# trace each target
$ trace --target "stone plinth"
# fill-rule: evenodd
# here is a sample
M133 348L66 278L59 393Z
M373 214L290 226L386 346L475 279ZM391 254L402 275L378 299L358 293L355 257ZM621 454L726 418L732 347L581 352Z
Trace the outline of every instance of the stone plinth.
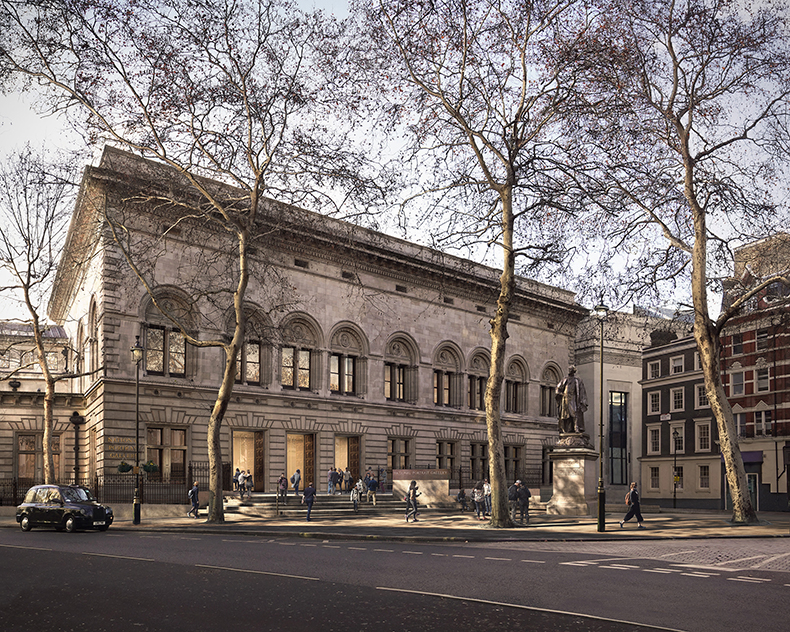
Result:
M553 467L553 495L547 505L547 513L554 515L597 515L598 455L594 449L579 447L564 447L560 445L556 447L550 455Z

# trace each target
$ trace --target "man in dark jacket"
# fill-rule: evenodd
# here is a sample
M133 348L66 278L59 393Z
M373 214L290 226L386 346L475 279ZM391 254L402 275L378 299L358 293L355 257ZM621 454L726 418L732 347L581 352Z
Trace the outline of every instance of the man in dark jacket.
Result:
M188 494L192 504L192 509L188 512L187 516L191 517L194 512L194 518L198 519L199 501L199 486L196 480L193 485Z
M515 482L517 487L516 493L517 497L517 504L520 514L520 522L523 524L529 524L529 517L528 512L531 493L528 487L519 480ZM515 522L515 510L513 518Z
M379 486L378 482L375 478L371 477L368 481L367 488L367 501L370 502L371 496L374 507L376 505L377 500L376 495Z

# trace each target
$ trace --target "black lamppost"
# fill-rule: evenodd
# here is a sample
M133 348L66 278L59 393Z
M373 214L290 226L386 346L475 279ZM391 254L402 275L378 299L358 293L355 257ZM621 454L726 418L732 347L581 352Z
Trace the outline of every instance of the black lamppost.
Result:
M79 447L78 443L79 439L79 429L85 422L85 418L74 411L69 419L70 423L73 424L75 433L74 452L74 484L79 486L79 466L78 462L79 456Z
M609 308L603 304L599 304L594 309L594 313L600 323L600 403L599 426L599 464L598 495L598 505L597 532L605 532L605 510L606 498L603 475L604 441L604 323L608 316Z
M676 497L678 477L677 474L677 458L678 442L679 434L677 428L674 428L672 432L673 442L674 463L673 464L673 508L676 508Z
M135 444L135 464L134 468L135 476L135 485L133 505L133 524L139 525L141 521L141 506L139 490L140 485L139 428L140 417L139 412L139 388L140 364L144 356L145 349L140 343L140 336L137 335L135 344L131 349L132 358L136 365L136 381L135 404L136 431Z

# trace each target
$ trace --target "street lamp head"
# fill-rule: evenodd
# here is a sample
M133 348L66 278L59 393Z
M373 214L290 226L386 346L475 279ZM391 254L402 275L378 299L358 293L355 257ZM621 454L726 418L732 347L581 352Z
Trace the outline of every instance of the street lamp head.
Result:
M678 429L676 428L674 428L672 434L673 438L676 440L678 439L679 435Z
M607 306L601 303L593 308L592 312L594 316L598 319L602 321L606 319L610 310Z
M139 364L143 357L145 349L140 343L140 337L141 336L137 335L135 345L130 349L132 354L132 358L135 363Z

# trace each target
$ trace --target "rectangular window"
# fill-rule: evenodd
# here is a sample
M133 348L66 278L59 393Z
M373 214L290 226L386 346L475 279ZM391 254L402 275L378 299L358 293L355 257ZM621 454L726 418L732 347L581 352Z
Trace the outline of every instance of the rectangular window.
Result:
M470 472L471 480L478 481L488 477L488 443L470 443Z
M26 433L17 435L17 478L22 479L24 483L31 485L35 482L42 482L44 474L44 457L43 432L39 433ZM60 480L61 457L60 442L60 435L52 435L51 439L50 450L53 456L55 483Z
M251 341L244 343L237 357L236 381L256 385L260 385L260 353L261 355L260 343Z
M520 395L522 387L521 383L509 380L506 380L505 385L505 412L512 413L522 413L520 402Z
M676 412L684 410L684 387L677 388L671 389L671 412Z
M660 414L660 391L656 391L648 394L648 414Z
M660 487L660 467L650 467L650 488L653 490L658 490Z
M540 390L541 394L540 411L541 416L546 417L556 417L557 412L556 411L555 388L550 386L542 385Z
M651 455L660 454L661 450L661 433L659 425L654 427L648 427L647 452Z
M696 408L704 408L709 407L709 401L707 396L706 389L704 384L695 384L696 396Z
M702 369L701 358L699 352L694 351L694 370L698 371Z
M405 366L392 363L385 363L384 395L386 399L393 401L405 401Z
M699 465L699 489L710 489L710 466L706 465Z
M768 391L770 389L769 370L768 368L760 368L756 370L757 382L757 391L760 392Z
M452 442L441 441L437 441L436 446L436 469L448 469L452 470L455 466L456 444Z
M388 468L390 472L395 469L411 469L411 464L410 454L411 452L411 439L388 438ZM393 480L390 475L390 480Z
M614 485L628 485L627 465L628 455L627 451L628 407L628 394L624 392L609 391L609 430L608 428L610 482Z
M736 429L736 434L741 437L746 436L746 413L734 413L734 417Z
M443 370L434 370L434 380L433 384L434 398L434 404L438 406L452 406L453 402L453 395L452 388L454 385L454 380L455 374L442 371Z
M733 355L739 355L743 353L743 336L740 332L732 335L732 351Z
M678 374L684 372L684 356L677 356L670 359L670 363L671 369L672 374Z
M730 377L730 394L733 396L744 395L744 376L743 372L738 372L736 373L732 373Z
M173 377L185 377L186 341L181 331L168 329L158 326L150 325L147 330L145 360L147 373L154 375L167 375Z
M656 379L660 377L660 361L654 361L648 363L648 379Z
M310 350L297 349L293 347L282 347L281 376L281 385L286 388L303 389L310 389L311 355Z
M504 446L505 468L506 481L513 481L521 476L521 466L522 448L519 446Z
M476 376L469 376L468 385L468 408L475 410L485 410L485 404L484 400L487 378Z
M696 424L696 450L699 452L709 452L711 449L711 427L709 422Z
M684 477L683 466L675 466L675 477L674 481L676 489L681 490L684 488Z
M669 454L679 454L685 452L685 435L684 433L685 429L683 425L678 425L670 428L670 441L672 448Z
M182 479L186 477L187 450L186 443L186 429L182 428L158 427L148 427L146 431L146 461L153 462L159 469L155 474L148 474L148 477L166 477Z
M772 415L770 410L764 410L755 412L755 435L771 436L772 432L771 424L772 420Z
M756 331L756 350L764 350L769 348L769 329L765 328Z

